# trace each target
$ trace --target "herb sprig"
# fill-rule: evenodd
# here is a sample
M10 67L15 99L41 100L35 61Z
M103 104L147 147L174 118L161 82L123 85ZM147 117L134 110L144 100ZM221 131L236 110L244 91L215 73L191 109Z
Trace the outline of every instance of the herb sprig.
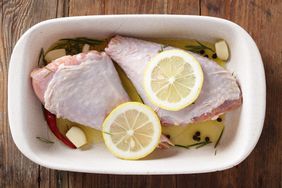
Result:
M205 50L209 50L214 53L216 52L211 48L196 40L196 43L199 45L188 45L184 47L188 49L187 50L192 52L200 54L201 52Z
M83 47L86 44L90 44L88 45L93 46L98 45L105 41L93 39L91 39L83 37L80 37L76 38L68 38L60 39L55 45L55 46L48 50L52 51L50 50L60 49L64 48L66 50L66 54L69 55L73 55L77 54L81 52Z
M189 149L190 149L190 148L195 146L196 149L200 148L213 142L209 141L201 141L203 142L199 142L194 144L183 146L185 145L175 145L175 146L184 148Z
M214 148L216 148L220 141L223 133L224 131L224 127L221 132L219 137L214 146Z
M44 50L45 49L41 48L38 60L38 67L41 68L47 65L47 63L44 57L44 53L45 55Z
M167 49L168 45L161 45L161 49L157 52L159 53L163 52L166 47Z
M95 45L101 44L103 41L99 40L93 39L83 37L79 37L77 38L67 38L59 40L61 41L69 41L73 42L86 44Z
M35 138L45 143L49 144L53 144L54 142L42 137L39 137L39 136Z

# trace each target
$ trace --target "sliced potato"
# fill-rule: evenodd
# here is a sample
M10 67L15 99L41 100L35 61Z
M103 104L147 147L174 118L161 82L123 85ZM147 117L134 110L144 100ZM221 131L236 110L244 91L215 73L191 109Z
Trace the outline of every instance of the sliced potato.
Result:
M45 59L48 63L54 60L66 55L66 50L64 49L54 49L56 50L52 50L47 53L44 58L45 58Z
M74 127L70 128L66 134L66 137L78 148L86 144L87 142L86 136L82 129L81 129L77 127L73 126Z
M227 60L229 57L229 52L227 43L223 40L216 42L215 45L216 53L218 57L219 58L223 60Z
M171 142L176 145L188 146L196 143L205 141L206 137L213 143L211 144L216 144L224 127L223 123L222 122L212 121L208 121L206 122L193 124L183 127L185 126L179 126L163 127L162 131L164 135L169 135ZM198 141L194 140L193 137L196 133L196 131L200 133Z

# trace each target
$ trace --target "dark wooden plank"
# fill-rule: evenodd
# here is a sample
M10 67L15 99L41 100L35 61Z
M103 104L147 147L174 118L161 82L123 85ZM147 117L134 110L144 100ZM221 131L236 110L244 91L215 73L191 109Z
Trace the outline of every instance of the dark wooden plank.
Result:
M69 5L69 15L72 16L76 16L91 15L95 15L104 14L104 10L105 10L104 6L105 6L104 0L84 0L83 3L79 0L70 0Z
M71 172L73 173L69 173L69 187L72 188L82 187L84 188L93 187L102 188L106 188L113 187L112 183L111 185L109 179L109 175L94 174L84 173L79 173Z
M57 0L57 4L56 17L65 17L69 15L69 0Z
M188 0L168 0L167 7L167 13L170 14L176 14L193 15L199 15L200 13L200 0L192 0L186 1Z
M5 53L4 42L3 29L4 31L3 23L3 19L1 19L0 20L0 71L0 121L0 187L4 187L7 183L6 180L3 180L3 176L4 178L6 174L6 165L5 158L7 147L7 141L6 135L8 131L7 128L7 107L6 109L7 103L7 70L6 58ZM3 17L2 7L4 2L0 0L0 5L1 9L0 10L0 14L1 18Z
M281 177L282 155L281 151L282 142L278 135L282 133L281 121L282 123L282 111L280 107L282 104L281 95L282 97L282 82L281 78L282 68L281 69L282 61L282 32L282 24L281 20L282 16L282 1L278 0L269 1L259 0L251 0L247 1L239 0L234 1L214 0L202 0L201 9L203 15L215 16L229 19L237 23L247 30L256 42L260 50L263 60L265 68L267 83L267 108L264 128L260 139L256 147L249 157L241 164L237 167L232 169L217 173L204 175L200 175L197 179L199 181L204 179L208 179L213 187L282 187Z
M167 0L154 0L156 1L148 0L129 0L131 1L125 0L117 0L119 1L113 0L106 0L105 3L105 14L151 14L156 13L158 14L167 13Z
M33 25L41 21L52 18L55 18L57 13L57 0L39 0L35 1L19 0L0 0L1 9L0 44L0 62L1 66L0 79L0 93L1 91L0 100L0 187L38 187L40 184L40 175L39 166L29 160L20 153L13 142L11 136L8 124L7 111L7 84L8 64L13 47L20 36L29 28Z
M40 170L39 185L40 188L59 187L69 187L69 172L63 171L54 170L46 168L40 166Z

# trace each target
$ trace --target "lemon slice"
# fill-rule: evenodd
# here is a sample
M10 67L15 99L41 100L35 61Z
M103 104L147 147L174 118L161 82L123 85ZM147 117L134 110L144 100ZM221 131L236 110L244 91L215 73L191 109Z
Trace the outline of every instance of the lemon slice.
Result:
M123 159L139 159L144 157L151 153L157 146L159 142L161 134L161 128L160 121L154 111L149 107L141 103L135 102L128 102L122 104L117 107L108 115L103 124L103 137L106 145L109 150L116 156Z
M147 96L152 103L161 108L172 111L177 111L182 109L189 105L195 101L199 95L203 84L203 72L201 66L197 60L190 54L182 50L170 50L164 51L158 54L147 64L144 75L144 88Z

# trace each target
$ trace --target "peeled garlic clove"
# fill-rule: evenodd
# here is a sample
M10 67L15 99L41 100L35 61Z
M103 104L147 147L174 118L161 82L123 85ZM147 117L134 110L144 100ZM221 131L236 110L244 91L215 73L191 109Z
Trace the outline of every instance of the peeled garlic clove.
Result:
M215 47L216 53L218 57L219 58L223 60L227 60L229 57L229 52L227 43L223 40L222 40L220 41L219 41L215 43Z
M66 134L66 137L78 148L86 144L87 142L86 136L82 129L81 129L78 127L73 126L73 127L70 128Z

